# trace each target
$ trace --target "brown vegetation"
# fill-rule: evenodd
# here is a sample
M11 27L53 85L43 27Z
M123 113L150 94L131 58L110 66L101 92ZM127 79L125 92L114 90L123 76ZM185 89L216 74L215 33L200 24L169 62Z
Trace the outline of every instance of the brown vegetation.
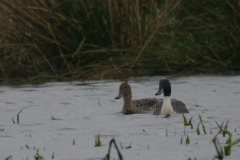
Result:
M62 0L0 0L1 15L0 18L1 23L0 40L0 69L1 81L5 83L41 82L55 80L90 79L118 78L132 76L174 74L218 73L231 74L240 74L240 3L236 0L231 1L223 0L202 0L192 1L170 0L166 1L162 0L124 0L120 1L110 0L74 0L70 1Z

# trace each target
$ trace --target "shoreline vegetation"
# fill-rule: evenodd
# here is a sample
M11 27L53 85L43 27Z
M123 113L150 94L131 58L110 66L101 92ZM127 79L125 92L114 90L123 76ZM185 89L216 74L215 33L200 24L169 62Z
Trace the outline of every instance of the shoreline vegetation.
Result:
M171 75L212 74L240 74L240 6L239 1L218 0L214 1L210 0L183 1L179 0L124 0L120 1L110 0L73 0L69 1L63 0L1 0L0 5L1 10L0 19L1 23L0 40L0 83L7 84L34 83L42 83L48 81L60 81L75 80L98 79L121 78L138 76Z

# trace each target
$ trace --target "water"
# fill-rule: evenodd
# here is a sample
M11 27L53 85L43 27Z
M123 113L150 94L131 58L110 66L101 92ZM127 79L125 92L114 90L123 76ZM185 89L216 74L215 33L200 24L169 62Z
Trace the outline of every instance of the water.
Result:
M123 115L120 113L123 103L123 99L117 100L113 99L118 95L120 81L100 81L78 82L48 83L35 86L30 85L16 86L4 86L0 87L0 128L4 129L0 134L0 159L4 159L12 154L13 159L27 159L31 160L36 153L35 149L39 148L39 154L50 160L54 151L54 159L65 160L99 159L104 157L108 150L109 142L113 136L119 148L121 142L123 149L119 149L125 159L132 160L136 159L141 160L151 159L152 160L166 159L173 160L186 160L190 157L200 159L211 159L217 154L212 142L212 139L218 131L215 121L219 123L229 120L228 129L233 134L232 141L240 137L240 76L194 76L192 77L183 77L170 80L172 87L172 97L184 102L189 110L190 114L185 114L188 120L193 115L193 130L188 125L185 129L185 137L182 115L178 114L166 119L163 115L154 116L151 111L143 114ZM148 98L156 97L155 94L158 89L158 81L163 77L153 77L149 78L142 78L132 79L128 82L132 86L133 99ZM231 155L225 159L236 160L240 155L240 143L232 147ZM201 115L207 134L203 133L202 126L199 127L201 134L197 136L196 127L199 121L198 115ZM95 147L95 136L100 132L100 139L103 146L99 147ZM20 114L20 124L13 124L12 116L17 123L17 114L22 108L23 110ZM118 158L116 151L112 147L111 154L111 159ZM218 137L223 146L228 136L224 137L220 134ZM187 133L190 140L190 145L185 145L186 135ZM51 113L55 117L56 121L51 119ZM180 141L183 136L183 143L181 146ZM124 148L132 144L130 149ZM26 144L31 148L26 149ZM75 145L73 145L73 139L75 139ZM161 94L158 98L162 98ZM213 134L209 134L211 130Z

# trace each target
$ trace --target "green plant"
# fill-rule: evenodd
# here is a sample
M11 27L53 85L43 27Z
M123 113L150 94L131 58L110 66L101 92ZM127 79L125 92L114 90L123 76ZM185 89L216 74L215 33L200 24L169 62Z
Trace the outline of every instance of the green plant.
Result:
M200 122L197 126L197 127L195 131L196 131L199 136L200 134L199 126Z
M20 114L23 109L22 109L18 112L17 117L17 124L19 124L19 116ZM15 125L14 117L12 117L12 121Z
M221 124L220 126L216 121L215 121L219 128L219 133L223 135L224 138L225 136L225 135L229 133L227 129L228 124L229 120L228 120L225 125L223 129L224 120Z
M39 147L36 152L36 155L34 155L35 160L40 160L44 159L43 156L38 153L39 151Z
M18 112L17 117L17 122L19 125L19 115L23 109L22 109Z
M200 134L199 126L201 123L202 127L204 134L207 134L205 127L202 121L201 115L199 115L199 122L195 131L196 131L199 136Z
M12 121L15 125L14 117L12 117Z
M190 140L188 134L185 142L186 146L188 144L190 144Z
M203 123L204 122L201 122L204 134L207 134L206 129L205 131L205 127Z
M236 140L232 142L232 133L228 132L229 138L227 139L225 144L228 144L225 146L224 147L225 156L230 156L231 151L231 147L236 144L240 142L240 138L239 138Z
M188 122L184 114L182 112L182 114L184 121L184 126L188 126L191 125L191 129L193 129L193 126L191 120L192 122L192 119L193 115L189 120Z
M220 133L218 132L215 137L214 136L213 142L215 146L218 156L214 156L216 157L214 158L223 159L224 154L226 156L230 156L231 152L231 147L236 144L240 142L240 138L232 142L232 133L228 132L229 137L228 138L225 143L226 144L228 144L224 146L224 152L222 147L223 146L221 146L217 137L217 135ZM220 148L220 152L219 150Z
M102 146L100 139L100 134L98 132L98 134L95 138L95 147L99 147Z

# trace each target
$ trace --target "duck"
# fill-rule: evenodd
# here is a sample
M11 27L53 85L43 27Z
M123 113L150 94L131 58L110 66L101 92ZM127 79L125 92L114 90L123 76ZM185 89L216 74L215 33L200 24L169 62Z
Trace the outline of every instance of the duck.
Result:
M171 99L171 85L169 80L167 79L161 79L159 82L159 89L157 93L154 95L161 95L162 93L164 94L164 98L163 100L159 100L156 107L155 112L154 110L153 115L165 114L163 115L165 115L177 113L177 114L188 113L189 113L188 109L187 109L185 104L184 103L180 101L175 99Z
M152 110L156 108L156 106L157 102L158 102L156 98L149 98L134 100L132 100L132 93L130 85L126 82L124 82L120 85L119 89L119 93L117 97L114 98L117 99L121 99L119 98L123 97L124 102L122 110L124 114L132 114L137 111L144 110Z

